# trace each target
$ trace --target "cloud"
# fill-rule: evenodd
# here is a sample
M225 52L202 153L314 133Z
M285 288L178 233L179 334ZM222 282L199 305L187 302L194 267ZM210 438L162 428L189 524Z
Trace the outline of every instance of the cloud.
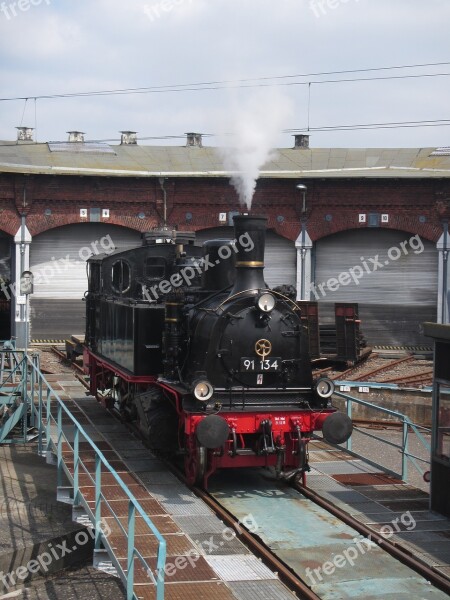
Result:
M0 43L2 96L31 96L40 94L163 85L316 72L444 60L448 54L448 27L450 4L445 0L402 0L343 0L318 19L311 9L311 0L165 0L166 11L159 0L59 0L37 5L9 20L0 13ZM117 137L117 129L130 127L138 130L141 136L182 134L194 128L211 134L223 131L224 118L230 109L226 89L111 97L38 101L37 114L40 139L62 139L66 130L76 126L86 130L91 138L101 139ZM327 124L445 118L444 100L449 94L450 82L448 78L313 86L311 96L311 122L313 126ZM444 145L450 137L446 129L426 129L313 134L312 145ZM287 127L304 127L307 122L307 88L293 84L293 80L279 80L287 85L280 90L296 108ZM2 103L0 114L0 138L12 139L22 114L24 102ZM159 16L151 20L145 12L145 7L159 6ZM287 147L292 144L288 134L280 134L276 144ZM253 92L253 88L240 90L239 96L244 104ZM25 118L31 126L35 113L28 102ZM445 65L436 70L450 71Z

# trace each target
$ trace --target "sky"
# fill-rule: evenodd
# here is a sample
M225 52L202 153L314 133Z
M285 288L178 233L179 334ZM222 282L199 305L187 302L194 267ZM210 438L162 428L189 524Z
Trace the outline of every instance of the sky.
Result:
M0 140L15 140L17 125L36 127L38 142L67 140L67 130L82 130L87 140L118 140L120 130L136 130L141 143L159 145L183 145L183 138L149 139L183 135L190 130L212 135L204 139L205 145L223 145L235 127L237 115L257 113L256 127L277 129L273 144L281 148L293 146L292 130L311 128L311 147L411 147L450 146L450 126L319 132L314 127L450 119L450 36L450 2L446 0L0 0L0 99L25 98L30 99L0 101ZM152 93L38 99L34 100L36 96L151 87ZM449 63L435 66L331 75L298 75L445 62ZM397 79L332 83L316 83L325 79L393 77ZM399 79L401 75L438 74L442 76Z

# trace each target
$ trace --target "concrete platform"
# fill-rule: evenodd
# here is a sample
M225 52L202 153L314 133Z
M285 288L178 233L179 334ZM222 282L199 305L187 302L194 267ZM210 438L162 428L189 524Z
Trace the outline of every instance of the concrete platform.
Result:
M310 462L312 469L308 476L308 487L357 519L378 534L404 548L411 554L441 575L450 579L450 519L444 516L429 510L429 493L424 489L420 489L393 477L361 460L356 458L321 441L313 441L310 445ZM373 456L374 460L380 457Z

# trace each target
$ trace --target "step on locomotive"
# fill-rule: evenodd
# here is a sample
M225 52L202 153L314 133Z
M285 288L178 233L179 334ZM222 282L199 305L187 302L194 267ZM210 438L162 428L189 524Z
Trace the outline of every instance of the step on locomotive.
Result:
M158 452L183 454L187 482L207 487L208 478L218 469L246 467L272 467L280 477L304 477L308 469L308 443L314 431L322 430L325 439L335 444L345 442L353 432L350 419L332 406L333 382L325 377L313 379L306 335L301 319L301 310L295 300L264 282L265 216L235 215L233 240L216 239L205 242L202 247L195 244L195 234L165 229L145 233L141 247L92 257L88 260L88 290L86 294L86 330L84 354L85 369L90 376L91 393L106 405L118 409L123 419L134 423L150 448Z

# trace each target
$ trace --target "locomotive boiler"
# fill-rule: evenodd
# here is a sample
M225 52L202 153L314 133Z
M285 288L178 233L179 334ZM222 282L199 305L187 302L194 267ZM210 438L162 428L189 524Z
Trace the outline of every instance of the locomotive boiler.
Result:
M108 407L116 406L123 418L137 425L151 450L183 454L187 481L207 487L208 477L218 469L244 467L274 467L279 477L303 476L309 470L307 445L314 431L321 430L328 441L342 444L352 433L351 421L332 407L333 382L326 378L313 379L306 335L297 303L278 289L269 289L264 280L264 254L266 217L238 214L234 219L234 240L209 240L200 247L195 244L195 234L164 229L144 234L142 247L93 257L88 262L89 287L86 297L86 332L85 367L90 376L91 392Z

